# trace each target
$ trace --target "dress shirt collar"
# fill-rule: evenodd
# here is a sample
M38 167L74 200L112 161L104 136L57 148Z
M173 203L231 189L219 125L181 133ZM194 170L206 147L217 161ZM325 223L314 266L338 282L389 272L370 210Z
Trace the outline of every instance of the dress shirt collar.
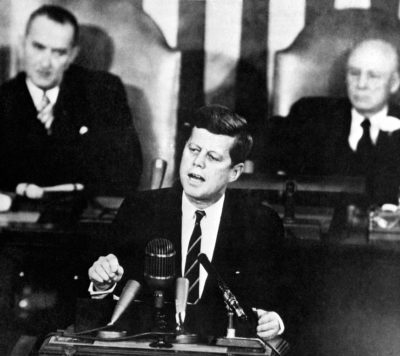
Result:
M196 217L195 214L196 210L203 210L206 214L203 219L212 219L216 218L220 219L222 212L223 205L225 198L225 194L214 204L204 209L199 209L194 206L189 200L183 191L182 198L182 212L183 216L193 220L193 225Z
M366 117L362 115L352 107L351 114L351 127L349 136L348 141L351 148L354 152L356 150L358 143L361 138L363 134L363 129L361 125ZM371 123L370 130L370 134L373 144L376 144L380 129L381 131L386 124L392 122L394 118L388 116L388 108L386 105L382 110L377 113L373 115L368 117ZM398 121L400 125L400 120L394 119Z
M38 111L40 108L44 92L43 90L38 87L28 78L26 78L26 83L27 87L35 106ZM58 85L55 87L45 91L47 97L52 105L56 103L60 89Z

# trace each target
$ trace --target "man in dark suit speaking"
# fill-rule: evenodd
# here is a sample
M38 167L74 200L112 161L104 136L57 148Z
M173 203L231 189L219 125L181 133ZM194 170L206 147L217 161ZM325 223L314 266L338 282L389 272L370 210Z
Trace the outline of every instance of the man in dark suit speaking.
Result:
M289 116L289 140L292 144L290 151L288 160L294 163L294 173L308 175L312 174L326 175L365 176L370 197L373 203L397 202L398 189L400 182L400 107L390 102L391 96L397 92L400 86L398 53L394 45L382 39L367 39L357 44L351 51L347 59L346 80L348 98L303 98L292 106Z
M50 186L68 183L80 183L96 193L122 195L135 189L139 181L142 167L141 151L130 113L124 88L120 79L110 73L90 71L72 64L78 52L79 27L75 16L65 9L57 6L45 5L33 12L27 23L23 45L23 59L24 71L0 87L0 190L14 191L19 183L29 183L30 187L25 184L24 188L32 192L32 185L40 186Z
M276 263L280 257L276 254L282 241L283 233L282 222L274 211L239 191L227 189L228 184L238 179L243 170L244 162L252 146L252 139L248 132L246 120L224 107L215 105L201 108L195 113L191 135L184 148L180 166L180 185L167 189L140 193L131 199L126 199L118 214L115 224L117 235L113 240L120 244L120 249L112 248L115 253L100 257L89 270L89 277L92 283L89 289L92 295L104 295L111 292L113 287L125 274L127 278L143 281L144 247L147 241L160 237L169 239L174 245L177 253L176 269L179 275L189 275L187 261L193 248L197 248L206 255L225 281L237 295L239 301L255 309L258 321L257 332L260 337L269 339L283 332L283 323L277 312L279 308L276 286L278 279L274 278ZM199 277L192 282L189 297L194 292L193 303L198 310L198 317L204 333L222 336L226 331L227 317L222 295L212 277L201 267L197 272ZM196 224L200 224L201 238L196 242L192 241Z

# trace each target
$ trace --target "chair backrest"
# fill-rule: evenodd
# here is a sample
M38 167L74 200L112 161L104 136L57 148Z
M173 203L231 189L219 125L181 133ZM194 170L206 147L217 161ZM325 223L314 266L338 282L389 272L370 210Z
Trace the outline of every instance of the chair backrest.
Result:
M286 116L289 112L291 105L303 96L346 96L345 77L345 63L349 50L359 41L366 38L383 38L395 43L400 49L400 22L397 17L376 8L371 9L357 9L331 10L321 15L313 22L305 26L288 49L285 49L277 52L275 60L273 99L273 107L272 114L276 116Z

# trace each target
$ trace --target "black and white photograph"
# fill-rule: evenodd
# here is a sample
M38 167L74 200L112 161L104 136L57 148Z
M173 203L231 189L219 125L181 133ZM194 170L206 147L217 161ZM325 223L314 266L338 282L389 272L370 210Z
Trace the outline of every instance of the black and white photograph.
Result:
M400 0L0 0L0 356L104 355L197 356L259 355L276 356L400 356Z

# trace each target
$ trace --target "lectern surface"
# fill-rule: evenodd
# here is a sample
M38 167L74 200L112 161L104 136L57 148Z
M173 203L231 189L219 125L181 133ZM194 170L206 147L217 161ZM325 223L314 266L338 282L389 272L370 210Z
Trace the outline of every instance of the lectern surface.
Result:
M172 348L153 348L148 345L155 340L127 341L91 341L68 337L54 335L46 339L39 351L39 355L47 356L60 355L74 355L78 356L95 355L143 355L166 356L175 355L184 356L203 355L207 356L228 355L236 356L245 355L263 355L272 356L273 352L269 348L263 352L255 352L247 349L231 348L219 346L203 344L173 344Z

